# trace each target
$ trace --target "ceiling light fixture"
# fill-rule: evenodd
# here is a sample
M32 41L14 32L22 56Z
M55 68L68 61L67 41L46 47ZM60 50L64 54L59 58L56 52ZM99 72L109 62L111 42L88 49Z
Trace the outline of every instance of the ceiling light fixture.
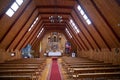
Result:
M58 12L57 7L57 0L54 0L55 9L54 7L54 9L55 15L50 16L49 19L51 23L61 23L63 21L62 16L58 15L57 14L57 10Z
M49 19L51 23L60 23L64 20L62 20L62 16L58 16L60 15L56 16L50 16Z

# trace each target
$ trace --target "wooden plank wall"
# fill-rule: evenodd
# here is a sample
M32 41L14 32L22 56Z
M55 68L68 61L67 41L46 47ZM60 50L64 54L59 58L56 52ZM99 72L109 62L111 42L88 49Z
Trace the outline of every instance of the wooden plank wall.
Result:
M103 61L106 63L112 63L118 65L116 64L120 65L120 48L114 48L110 51L107 49L103 49L99 50L95 49L95 50L84 51L80 51L76 52L78 53L78 56L86 57L94 60Z

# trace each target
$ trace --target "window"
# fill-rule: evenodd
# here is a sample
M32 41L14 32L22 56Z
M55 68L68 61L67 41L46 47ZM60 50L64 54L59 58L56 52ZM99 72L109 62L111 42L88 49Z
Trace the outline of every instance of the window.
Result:
M66 27L66 31L70 38L72 38L72 36Z
M28 31L32 31L31 30L34 26L38 20L38 17L37 17L28 30Z
M6 13L9 17L12 17L14 13L14 12L10 7Z
M84 11L81 7L82 6L78 5L77 8L80 13L83 17L87 24L90 25L91 23L90 19L88 18Z
M40 35L43 31L44 29L44 28L42 28L37 36L38 39Z
M23 2L23 0L16 0L16 1L20 6Z
M88 18L85 14L83 17L86 21Z
M18 11L17 10L19 7L16 2L14 2L11 7L14 11Z
M86 21L88 24L88 25L92 23L91 22L88 18Z
M70 22L69 22L72 27L76 33L79 33L80 32L76 25L73 21L74 20L70 19Z
M84 15L84 11L81 9L80 11L81 15Z
M18 9L23 2L23 0L17 0L14 2L13 3L7 11L6 10L6 15L8 15L10 17L14 16L13 15Z

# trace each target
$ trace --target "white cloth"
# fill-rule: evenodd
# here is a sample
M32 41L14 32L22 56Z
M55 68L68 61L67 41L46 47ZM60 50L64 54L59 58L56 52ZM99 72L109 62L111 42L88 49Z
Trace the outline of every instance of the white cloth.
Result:
M63 54L60 52L50 52L49 51L48 56L61 56Z
M75 53L73 51L72 56L73 57L75 57Z

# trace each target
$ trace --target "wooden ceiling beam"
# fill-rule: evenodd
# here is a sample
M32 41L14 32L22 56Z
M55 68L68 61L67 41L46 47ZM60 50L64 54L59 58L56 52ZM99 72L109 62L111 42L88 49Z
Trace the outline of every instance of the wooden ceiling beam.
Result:
M65 23L44 23L44 26L65 26Z
M19 34L23 29L31 17L34 13L36 9L36 7L32 12L29 17L24 24L16 35L11 42L6 48L6 50L10 48L10 47L14 42L14 41ZM16 43L14 48L13 46L13 50L15 50L16 46L19 45L20 42L24 36L27 32L27 29L26 31L22 38L20 39L19 40L17 44ZM38 16L38 15L37 14L37 16Z
M67 28L71 34L76 43L81 50L83 49L84 51L85 49L81 43L82 42L78 42L78 39L77 39L75 34L72 28L71 29L71 24L70 26L69 22L67 23L66 21Z
M43 24L42 22L39 26L38 24L38 27L35 32L30 42L29 42L31 45L36 41L38 33L40 32L41 28L43 28Z
M94 38L90 32L87 28L87 27L84 23L82 19L80 17L75 9L74 10L74 11L76 14L79 20L82 24L87 32L90 36L94 42L98 49L101 49L99 45ZM93 50L94 49L93 46L93 45L89 40L85 34L84 35L91 46ZM84 32L82 31L81 29L82 33Z
M77 22L76 22L80 31L90 46L92 50L94 49L93 46L87 37L81 29L81 28L78 24ZM85 28L86 30L86 27L83 22L80 18L78 14L75 9L73 9L74 13L75 13L79 20L83 25ZM81 39L84 43L85 45L85 43L80 36ZM72 15L71 15L72 17L74 16ZM74 19L73 17L74 21L76 20ZM79 34L78 34L79 36L81 35ZM86 44L86 46L87 46L87 45Z
M32 45L32 47L36 46L36 43L40 42L40 40L44 37L46 30L44 30L39 37L34 40L31 45Z
M64 8L69 9L73 9L73 6L69 6L61 5L63 6L55 5L48 5L50 6L46 5L48 6L44 5L40 5L35 7L39 9L40 8L53 8L51 9L56 8Z
M45 20L51 21L49 19L49 18L50 17L43 17L40 19ZM66 18L62 17L63 20L68 20L68 18Z
M68 12L39 12L40 15L45 14L43 15L47 14L52 15L58 14L56 15L70 15L70 13Z
M28 30L26 30L25 34L23 36L20 41L22 41L24 39L25 39L24 42L20 45L20 47L18 48L20 50L26 46L23 47L23 45L25 45L26 42L31 34L33 33L28 34ZM36 26L33 27L36 27L39 24L40 20L37 22ZM16 46L15 48L17 48L19 45ZM35 20L38 15L35 17ZM32 31L33 32L35 28ZM28 34L28 35L27 34ZM27 36L26 35L27 35Z
M116 38L119 43L120 43L120 38L112 28L112 27L107 20L100 10L95 3L94 0L90 0L94 6L97 11L97 13L98 11L100 15L103 19L113 34ZM119 0L115 0L117 1ZM120 0L119 1L120 3Z
M37 38L37 34L36 33L42 24L41 19L40 21L36 28L35 28L30 36L27 41L25 45L29 43L30 45L33 39L34 41L35 35ZM24 47L24 46L23 45L23 47Z
M101 50L101 48L98 43L97 43L95 39L88 29L87 28L87 27L82 20L78 14L77 15L79 19L83 25L84 27L90 35L91 37L94 41L98 48L99 49ZM77 0L77 2L80 6L80 2ZM75 13L77 13L76 9L75 11L74 9Z
M25 10L26 10L28 6L32 1L30 0L25 7L21 12L21 13L11 25L4 35L0 40L0 43L2 43L2 42L10 31L11 31L13 25L15 25L16 21L18 21L21 16Z
M35 33L36 27L37 29L39 25L39 22L41 25L40 21L41 23L41 18L36 25L35 27L34 25L35 29L34 27L32 31L31 30L30 36L29 34L26 40L25 40L20 49L24 48L28 43L29 45L29 43L32 38L30 39L29 39L32 35L34 36L36 35L33 35ZM27 33L26 32L26 34L27 34ZM24 33L24 35L25 35L25 34ZM37 37L38 36L36 36L36 37Z
M46 23L53 24L57 24L55 23L51 23L51 21L49 20L42 20L44 24L48 24ZM65 23L65 20L64 20L59 24L64 23Z
M71 17L74 22L78 27L78 28L83 35L85 38L85 36L79 27L78 23L76 21L73 16L72 14ZM83 44L85 46L87 50L89 50L88 46L84 43L86 42L84 42L79 34L78 32L78 34L79 38ZM86 37L85 39L87 40Z
M67 40L71 42L69 43L72 43L72 48L76 48L77 47L76 43L74 39L69 37L65 31L64 30L64 34Z
M94 23L93 21L92 25L96 31L99 35L100 37L103 41L107 48L111 51L111 49L107 42L104 38L103 36L97 28L97 27ZM78 4L80 4L80 1L78 0ZM99 12L99 14L100 14L100 13ZM89 19L89 16L88 17Z
M56 30L61 30L61 31L65 29L65 27L49 27L51 28L45 27L46 30L51 30L56 31L54 30L58 31Z

